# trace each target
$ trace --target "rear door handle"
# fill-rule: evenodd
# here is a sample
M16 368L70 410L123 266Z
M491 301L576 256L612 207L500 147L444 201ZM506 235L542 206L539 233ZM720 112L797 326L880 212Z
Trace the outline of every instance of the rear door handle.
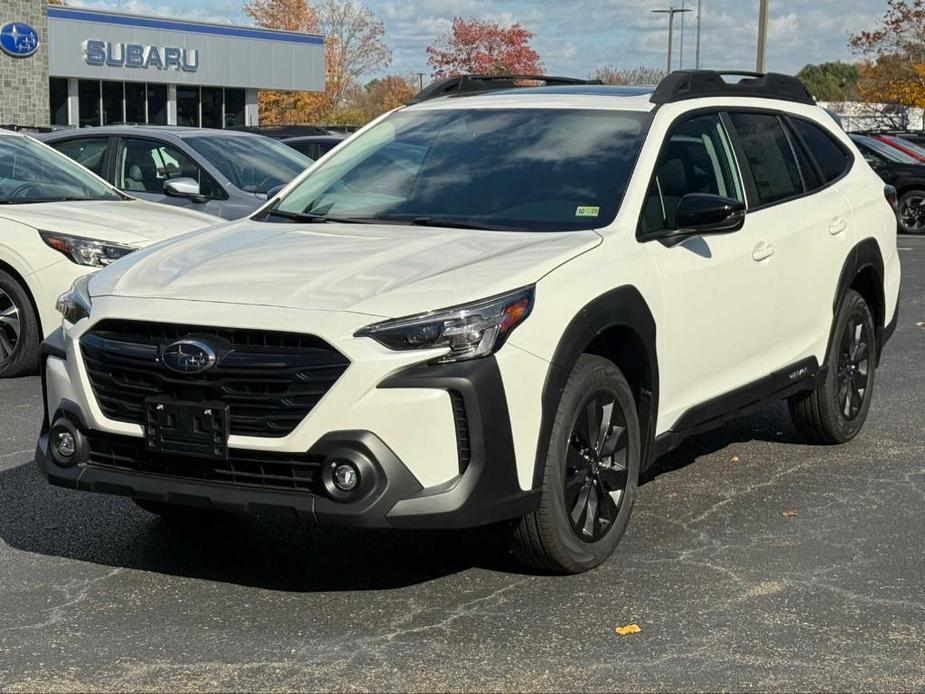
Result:
M765 242L761 242L754 248L752 256L756 262L760 262L766 260L774 255L776 251L775 245Z
M842 233L846 231L848 227L848 223L843 219L839 218L834 218L831 222L829 226L829 233L834 236Z

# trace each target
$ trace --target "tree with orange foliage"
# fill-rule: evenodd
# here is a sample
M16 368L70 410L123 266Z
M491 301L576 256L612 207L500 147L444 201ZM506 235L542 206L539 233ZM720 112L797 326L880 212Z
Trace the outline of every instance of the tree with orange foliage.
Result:
M354 101L360 120L365 123L372 120L382 114L408 103L418 91L416 79L397 75L389 75L372 80L355 96Z
M326 86L324 93L261 91L259 97L260 120L266 123L334 123L343 120L341 113L346 107L345 99L361 75L386 67L391 61L391 53L383 43L384 27L369 8L353 0L321 0L311 3L306 0L247 0L242 8L259 26L324 35L325 40Z
M528 45L534 34L517 23L505 28L496 23L474 19L455 17L450 31L438 37L435 45L427 48L428 62L432 68L434 79L461 74L489 74L493 75L514 74L542 74L542 65L538 53Z
M850 39L850 47L866 60L861 69L859 92L862 98L868 101L925 107L925 0L887 0L887 9L875 31L861 32Z

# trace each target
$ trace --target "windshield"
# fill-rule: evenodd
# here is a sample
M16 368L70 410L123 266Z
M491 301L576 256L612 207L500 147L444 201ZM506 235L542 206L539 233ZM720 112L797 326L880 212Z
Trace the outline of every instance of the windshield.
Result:
M907 164L920 164L920 162L913 157L892 146L874 138L867 136L854 136L853 139L857 142L866 146L877 154L893 162Z
M251 137L217 136L198 136L185 138L185 142L209 161L238 188L247 192L265 194L270 190L289 182L314 162L290 147L269 138L255 135Z
M123 198L113 189L79 165L48 147L24 136L0 136L0 204L18 204L70 200L119 200Z
M614 220L649 122L649 114L606 110L540 109L408 110L397 112L338 149L269 213L290 218L309 215L316 221L330 215L341 221L381 222L526 231L580 230L604 227Z

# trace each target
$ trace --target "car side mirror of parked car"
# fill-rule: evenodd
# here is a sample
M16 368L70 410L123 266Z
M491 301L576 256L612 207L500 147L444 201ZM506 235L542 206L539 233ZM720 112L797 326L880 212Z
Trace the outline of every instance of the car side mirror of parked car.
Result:
M195 179L187 177L180 177L166 180L163 186L164 193L169 196L176 197L189 198L196 202L204 202L207 198L200 193L200 185Z
M744 224L746 212L745 202L719 195L699 193L686 194L680 201L677 210L677 228L656 232L652 238L660 240L668 245L676 245L688 238L696 236L731 233L740 230Z

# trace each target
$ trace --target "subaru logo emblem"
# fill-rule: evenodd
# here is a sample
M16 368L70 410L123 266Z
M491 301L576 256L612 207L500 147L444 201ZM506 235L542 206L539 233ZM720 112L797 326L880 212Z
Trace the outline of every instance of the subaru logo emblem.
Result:
M168 368L174 371L185 374L196 374L207 370L215 365L217 358L216 352L207 344L196 340L183 340L173 343L164 348L161 354L161 361Z
M30 25L20 22L11 22L0 27L0 49L8 55L19 58L28 58L37 52L40 43L38 33Z

